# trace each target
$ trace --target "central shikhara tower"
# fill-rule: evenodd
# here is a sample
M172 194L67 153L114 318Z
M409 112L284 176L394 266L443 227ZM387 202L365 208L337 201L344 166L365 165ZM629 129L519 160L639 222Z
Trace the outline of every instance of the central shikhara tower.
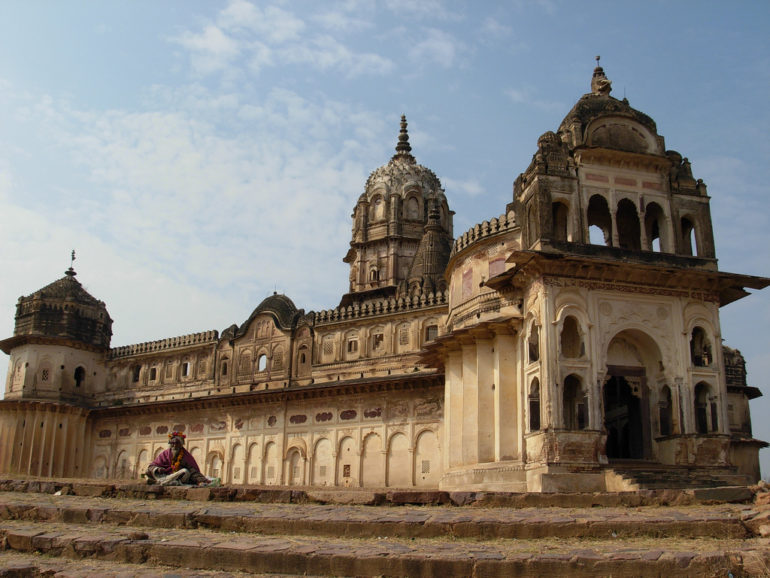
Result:
M344 261L350 265L349 290L334 309L306 313L284 295L269 295L242 324L223 329L110 349L111 321L104 304L84 291L71 267L63 278L19 300L14 335L0 344L11 357L4 398L0 403L0 474L135 478L164 446L166 431L186 431L189 450L207 473L231 484L444 488L547 492L644 488L664 469L669 484L747 483L759 479L758 450L766 444L752 437L748 401L761 393L748 384L741 354L722 345L718 308L770 284L770 280L718 271L706 185L694 178L689 160L666 148L653 119L610 95L611 83L597 65L589 93L582 96L555 131L542 134L530 166L515 180L512 198L497 216L454 238L451 210L439 179L413 157L404 116L394 157L371 174L354 209L351 244Z

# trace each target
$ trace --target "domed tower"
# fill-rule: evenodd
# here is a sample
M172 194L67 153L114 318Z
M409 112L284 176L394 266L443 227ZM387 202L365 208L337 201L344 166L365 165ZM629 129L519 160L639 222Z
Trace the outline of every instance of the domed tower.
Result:
M103 302L90 295L76 279L76 273L71 266L62 278L25 297L20 297L17 304L14 333L13 337L0 341L0 349L11 356L5 392L5 399L31 398L36 399L76 400L91 396L99 383L103 386L104 357L110 346L112 321Z
M514 187L514 199L524 230L523 244L526 248L573 252L576 244L604 246L625 251L624 258L661 262L660 257L694 257L688 260L674 259L679 265L716 270L716 261L709 202L704 182L694 179L689 161L675 151L666 151L663 137L657 133L656 123L647 115L631 107L627 99L618 100L610 95L611 83L597 59L591 82L591 91L580 98L561 123L557 132L545 132L538 141L538 150L527 170L517 178Z
M71 266L62 278L25 297L20 297L17 304L14 335L0 342L0 349L11 356L4 400L0 401L0 473L42 476L81 477L84 473L89 450L87 439L89 408L97 394L104 390L106 378L105 362L110 343L112 321L103 302L90 295L76 279L76 273Z
M343 297L341 305L416 291L443 289L443 272L449 257L453 236L452 215L440 182L431 170L419 164L411 153L406 118L402 115L400 132L395 154L387 164L375 170L368 179L353 213L353 230L350 248L343 261L350 265L350 292ZM419 254L419 263L415 265L415 258Z

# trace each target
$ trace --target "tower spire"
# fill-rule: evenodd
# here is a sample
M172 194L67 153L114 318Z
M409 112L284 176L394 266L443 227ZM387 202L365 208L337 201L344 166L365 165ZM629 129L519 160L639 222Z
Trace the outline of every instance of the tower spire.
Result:
M611 91L611 81L606 76L603 69L600 64L600 57L598 54L595 58L596 62L596 66L593 72L591 83L591 92L596 95L608 96Z
M77 274L76 273L73 267L76 256L76 254L74 248L71 252L71 261L69 269L64 273L69 277L73 277Z
M409 137L407 129L408 124L405 115L402 114L401 119L399 136L397 145L395 146L396 154L393 158L403 158L414 162L415 160L411 153L411 147L409 141Z

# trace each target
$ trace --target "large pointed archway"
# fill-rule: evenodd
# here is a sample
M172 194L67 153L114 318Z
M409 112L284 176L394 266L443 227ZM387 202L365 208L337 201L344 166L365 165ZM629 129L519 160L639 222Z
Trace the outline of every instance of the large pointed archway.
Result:
M608 460L647 460L653 458L650 407L650 391L647 381L655 378L661 363L660 349L650 336L639 330L626 330L616 335L611 341L607 350L606 377L602 392L603 424L607 434L606 453Z
M608 369L609 377L603 388L604 416L604 425L607 431L606 453L609 459L645 459L650 457L651 451L649 420L649 403L643 370L631 367L611 366Z

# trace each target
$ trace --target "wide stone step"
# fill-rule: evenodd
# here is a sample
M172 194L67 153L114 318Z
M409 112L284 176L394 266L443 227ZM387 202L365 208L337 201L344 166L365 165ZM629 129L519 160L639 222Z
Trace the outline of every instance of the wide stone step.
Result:
M535 539L539 538L680 537L744 538L750 535L742 521L745 507L731 504L677 508L529 508L387 507L324 505L219 503L101 498L1 492L0 497L0 520L113 525L139 528L194 529L204 528L230 532L366 538L386 537L413 538Z
M228 488L172 488L76 481L16 481L12 491L0 492L0 578L15 576L177 576L242 575L379 576L539 576L550 575L591 576L759 576L770 566L770 513L764 501L753 504L755 488L727 488L586 494L539 494L344 491L291 490L248 487Z
M718 470L712 469L704 470L675 467L633 465L612 467L613 472L628 482L629 487L635 487L641 489L680 489L711 488L727 486L739 486L747 484L745 476L736 474L731 470Z
M573 576L705 576L750 575L770 563L764 541L703 538L695 539L668 538L664 542L646 539L572 540L546 538L537 540L498 540L484 541L443 539L353 538L343 539L313 536L276 535L266 536L195 529L184 530L155 528L144 531L119 526L11 521L0 526L0 537L5 549L25 553L33 552L73 559L102 560L140 565L142 569L162 566L213 571L332 576L536 576L557 573Z

